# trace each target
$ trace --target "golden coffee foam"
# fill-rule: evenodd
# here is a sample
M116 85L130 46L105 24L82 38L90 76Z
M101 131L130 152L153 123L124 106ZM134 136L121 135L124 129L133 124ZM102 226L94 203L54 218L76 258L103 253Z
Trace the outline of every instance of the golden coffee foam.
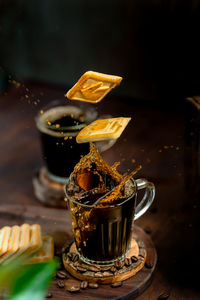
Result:
M79 133L76 138L77 143L82 143L100 141L106 140L115 139L119 138L120 136L131 119L132 118L128 118L121 117L117 118L103 119L98 119L82 129Z
M75 85L66 93L65 97L66 97L71 100L83 101L84 102L97 103L101 101L110 91L118 85L119 85L123 78L118 76L105 74L97 72L91 71L87 71L87 72L83 74Z

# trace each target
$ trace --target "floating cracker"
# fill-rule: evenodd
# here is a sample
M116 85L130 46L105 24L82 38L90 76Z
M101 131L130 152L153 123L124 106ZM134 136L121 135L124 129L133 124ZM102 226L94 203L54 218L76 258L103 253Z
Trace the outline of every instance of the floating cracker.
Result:
M77 143L83 143L95 141L101 141L111 139L116 139L120 136L127 125L131 119L132 118L128 118L118 117L120 118L100 119L95 121L90 124L82 129L79 133L76 138Z
M65 96L70 100L74 100L93 103L97 103L101 101L110 91L118 85L119 85L122 80L122 77L111 75L95 72L91 71L87 71L87 72L83 74L75 85L69 90Z
M48 261L52 260L54 255L54 247L53 238L51 236L47 235L42 237L42 246L34 255L34 256L27 262L31 264L36 263Z

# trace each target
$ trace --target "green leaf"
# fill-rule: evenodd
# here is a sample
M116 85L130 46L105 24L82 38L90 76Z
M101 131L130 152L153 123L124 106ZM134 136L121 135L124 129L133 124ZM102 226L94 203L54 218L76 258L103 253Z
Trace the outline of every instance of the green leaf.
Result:
M17 259L12 261L7 264L3 265L0 265L0 288L6 285L8 286L11 281L12 283L13 278L17 277L16 276L16 274L18 274L21 267L21 266L25 264L28 259L29 258L21 257Z
M10 294L7 300L41 300L45 298L47 288L57 267L57 261L51 261L51 262L36 264L23 266L20 271L14 279L10 288Z

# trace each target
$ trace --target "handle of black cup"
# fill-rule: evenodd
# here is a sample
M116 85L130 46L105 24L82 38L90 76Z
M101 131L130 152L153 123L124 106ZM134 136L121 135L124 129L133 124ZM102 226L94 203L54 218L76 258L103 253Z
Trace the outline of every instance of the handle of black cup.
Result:
M144 214L148 209L152 203L155 197L155 187L153 183L148 181L145 179L139 179L135 180L137 186L137 190L140 190L145 189L145 193L141 201L136 205L135 212L134 220L136 220Z

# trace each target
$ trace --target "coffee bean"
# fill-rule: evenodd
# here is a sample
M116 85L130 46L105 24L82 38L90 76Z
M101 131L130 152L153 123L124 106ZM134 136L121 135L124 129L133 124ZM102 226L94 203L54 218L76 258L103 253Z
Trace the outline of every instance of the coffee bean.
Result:
M120 274L125 272L126 271L126 267L125 269L123 268L121 269L120 270L119 268L118 273L120 273Z
M73 254L72 259L73 262L77 262L79 259L79 258L78 254Z
M67 279L66 281L65 279L64 286L65 284L65 289L70 292L78 292L80 289L80 281L73 279Z
M100 286L96 283L89 283L89 288L96 289Z
M86 272L88 270L80 266L78 266L76 267L78 271L82 272Z
M58 280L60 281L57 281L57 286L60 288L64 288L64 286L65 286L63 281L62 280Z
M132 262L131 258L126 258L125 260L125 264L126 266L130 266L132 263Z
M159 295L157 299L160 300L165 300L169 298L170 294L166 293L161 293L163 294Z
M145 263L145 267L149 269L151 269L153 266L154 265L152 260L147 260Z
M104 271L106 272L103 272L102 276L103 274L103 277L113 276L113 273L108 271Z
M83 273L85 276L94 276L94 272L88 271L87 271Z
M115 273L114 271L114 276L116 276L120 273L117 271Z
M146 226L144 229L144 230L147 234L151 234L151 232L152 232L150 227Z
M116 269L113 265L110 270L113 274L114 273L116 272Z
M75 264L71 263L69 265L71 268L72 269L75 271L77 271L77 268L73 265Z
M112 266L102 266L101 269L101 271L106 271L110 270Z
M80 290L80 286L71 286L66 288L67 291L73 293L81 291Z
M88 266L88 270L90 271L97 272L100 270L98 267L94 266L90 265L92 266Z
M80 285L81 289L86 289L88 286L88 282L86 281L82 281L81 283L81 287Z
M110 285L112 286L110 287L114 288L121 287L122 286L122 282L118 281L120 282L116 282Z
M115 262L114 266L119 269L120 269L124 266L124 262L122 261L119 261Z
M52 298L53 297L52 293L48 292L46 296L46 298Z
M59 279L66 279L68 277L66 272L62 270L61 270L57 272L56 275Z
M139 259L135 256L131 256L131 259L133 263L137 262L138 260Z
M99 278L103 277L103 274L100 272L98 272L94 274L94 276Z

